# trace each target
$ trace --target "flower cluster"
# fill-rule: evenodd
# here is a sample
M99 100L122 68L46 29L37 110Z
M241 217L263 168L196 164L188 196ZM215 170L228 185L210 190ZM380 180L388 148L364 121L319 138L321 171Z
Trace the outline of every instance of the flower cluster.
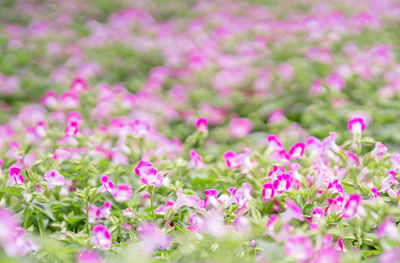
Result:
M0 10L2 36L0 42L0 107L2 111L0 133L0 259L29 261L94 263L138 260L164 262L361 262L365 261L396 262L400 260L400 233L397 225L400 217L400 159L397 117L400 86L400 68L397 62L395 25L400 16L400 4L393 0L372 1L294 1L291 7L282 2L264 8L258 1L167 1L164 8L158 8L150 1L96 1L87 4L56 0L52 3L15 0ZM185 16L176 15L176 8L187 11Z

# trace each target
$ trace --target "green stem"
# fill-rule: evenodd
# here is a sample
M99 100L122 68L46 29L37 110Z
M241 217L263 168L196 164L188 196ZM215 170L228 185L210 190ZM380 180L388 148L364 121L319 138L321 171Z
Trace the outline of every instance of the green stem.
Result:
M86 221L85 226L87 233L88 234L89 234L89 230L90 232L89 227L89 207L88 203L89 197L86 197L85 201L86 213Z
M24 221L23 225L24 229L26 229L28 225L28 215L27 215L29 207L29 203L26 203L26 207L25 207L24 211L23 215L24 213Z
M154 210L155 210L154 207L154 201L155 187L153 186L149 186L150 193L151 209L153 220L156 221L155 213Z
M45 229L44 229L43 216L41 212L38 212L36 213L37 217L38 225L40 236L44 237L42 236L44 236Z

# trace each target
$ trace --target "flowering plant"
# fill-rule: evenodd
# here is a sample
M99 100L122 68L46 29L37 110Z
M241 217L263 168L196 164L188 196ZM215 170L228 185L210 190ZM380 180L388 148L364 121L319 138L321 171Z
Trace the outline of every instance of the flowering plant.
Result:
M0 38L0 105L2 110L0 132L0 262L9 262L137 262L396 262L400 260L400 233L397 225L400 219L400 161L397 117L400 73L395 45L399 43L394 28L400 16L400 4L392 0L385 0L381 3L331 0L323 3L296 0L294 5L261 1L238 2L232 1L168 1L163 8L155 8L159 1L92 1L86 5L68 1L57 1L53 4L17 0L7 2L0 10L0 21L3 34Z

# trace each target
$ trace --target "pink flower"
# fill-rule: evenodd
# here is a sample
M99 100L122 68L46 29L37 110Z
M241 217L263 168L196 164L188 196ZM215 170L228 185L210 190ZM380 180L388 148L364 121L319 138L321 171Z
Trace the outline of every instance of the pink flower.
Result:
M385 193L389 191L392 185L398 185L399 183L396 178L395 173L396 175L395 171L390 171L389 170L388 175L385 179L382 180L381 187L381 192L383 192Z
M344 248L343 243L343 238L338 238L337 244L339 248L342 252L346 252L348 251Z
M40 247L31 239L23 228L18 227L14 229L14 234L6 239L2 245L4 251L7 255L11 257L22 256L26 255L29 251L35 251L39 249Z
M250 246L253 247L255 247L256 243L256 241L255 240L251 240L250 242Z
M45 173L43 178L47 183L47 189L49 190L53 189L57 186L63 186L65 182L65 180L64 176L60 174L57 170L50 170Z
M268 148L273 152L276 150L278 150L282 148L282 145L280 141L276 135L271 135L267 137L268 144Z
M86 207L84 208L84 212L87 213L88 213L88 222L90 223L94 223L97 218L97 207L94 205L90 204L89 206L89 210L88 212L86 211Z
M336 91L340 91L344 89L346 84L345 85L345 81L336 73L334 73L328 77L327 80L327 84L332 90Z
M209 190L205 190L204 193L206 196L205 200L204 201L204 206L202 207L206 208L206 207L211 204L213 207L217 207L218 205L218 203L222 203L222 201L218 199L218 196L219 192L217 190L213 189L207 189Z
M231 136L238 138L241 138L247 136L252 130L252 124L250 120L243 118L236 118L231 121L229 128Z
M167 200L165 204L166 205L162 205L158 206L156 210L155 211L156 214L162 214L162 215L166 214L169 209L169 208L173 207L174 203L173 201L169 200Z
M134 218L136 217L134 213L132 212L132 208L128 207L130 208L128 208L124 210L122 210L121 215L122 216L129 218Z
M339 147L336 143L337 134L333 132L330 132L330 135L324 139L323 138L322 147L322 151L325 159L331 158L334 159L335 157L335 153L339 153L340 152L340 148Z
M105 218L108 219L110 214L111 204L110 202L104 202L104 203L101 207L97 209L96 214L97 219L101 219Z
M296 203L289 199L287 199L286 202L287 207L284 213L282 213L282 221L285 223L289 223L292 219L296 219L300 221L304 221L303 213L301 209Z
M201 156L193 149L191 149L190 152L191 161L189 162L188 166L189 170L191 168L204 168L205 166L205 164L204 164Z
M198 229L200 233L211 235L216 238L220 238L224 236L226 232L226 228L224 224L223 223L224 218L222 213L218 210L212 210L211 213L206 214L202 216L197 217L196 222L198 225Z
M132 190L130 186L126 184L118 184L116 188L114 189L113 194L114 197L116 201L120 202L124 202L129 200L132 194Z
M387 237L393 240L398 240L400 236L396 225L395 224L392 217L388 217L377 229L377 234L378 238Z
M70 180L66 180L64 186L62 186L59 192L59 195L63 196L67 196L68 195L70 190L72 191L77 190L73 187L72 186L72 181Z
M19 223L15 220L14 216L12 213L5 209L0 207L0 226L2 230L1 232L0 230L0 241L2 241L13 235L15 233L13 233L15 228L19 227Z
M10 169L9 176L11 177L8 181L6 185L8 186L12 186L16 184L24 184L24 179L22 175L20 173L21 169L17 167L11 167Z
M313 213L311 220L311 224L315 225L319 223L320 223L320 222L325 216L325 211L321 208L314 208Z
M374 194L374 198L380 197L380 194L376 188L371 188L371 192Z
M53 157L54 160L59 160L61 163L68 160L72 157L72 151L70 149L66 148L59 148L55 150Z
M345 218L343 219L354 217L356 214L361 201L361 196L357 194L352 194L354 195L351 195L347 202L346 202L343 214L342 213L342 218Z
M266 202L272 199L273 198L275 193L273 185L270 183L268 183L263 185L263 189L262 193L264 202Z
M57 98L57 94L53 91L47 91L44 95L41 100L41 104L45 105L46 106L51 108L55 108L56 107L58 103Z
M313 94L318 94L322 93L324 89L323 87L323 83L321 79L315 79L312 84L310 89L310 93Z
M384 154L386 154L387 150L388 150L388 146L385 144L379 143L381 142L376 142L374 149L370 152L372 158L377 157L379 158L377 159L381 159Z
M30 251L38 250L40 247L29 237L24 229L20 227L13 214L6 209L0 208L0 247L2 247L5 254L11 257L24 256Z
M173 206L174 213L175 212L177 212L181 207L186 206L192 206L192 202L190 198L189 198L184 194L182 189L180 188L176 191L177 199Z
M276 109L269 114L268 119L268 123L272 124L275 123L281 123L285 121L286 119L285 115L285 111L282 109Z
M156 170L151 162L144 161L140 161L136 168L135 167L135 172L139 177L148 176L149 174L153 174L152 175L157 173L157 170Z
M388 263L399 262L400 258L400 248L392 248L394 249L387 250L380 255L379 260L380 263Z
M78 122L74 121L70 122L66 128L64 133L64 137L67 138L73 136L77 134L79 130L79 126Z
M72 112L68 112L67 117L67 123L77 122L79 126L83 121L83 119L80 113L76 111L70 111Z
M122 227L127 230L132 230L132 226L127 222L123 224Z
M304 143L300 142L299 142L294 145L293 145L289 151L290 160L291 159L298 159L302 157L304 153L305 145Z
M170 238L161 231L158 227L151 223L145 223L140 226L140 227L138 231L139 233L139 239L142 246L144 250L145 250L149 253L151 253L157 250L158 249L168 249L171 243L171 242Z
M290 256L294 258L300 262L305 262L311 258L312 258L313 254L313 245L311 241L308 237L304 236L292 236L286 241L285 242L285 252Z
M79 106L80 102L80 101L77 95L74 93L70 91L69 91L62 93L59 99L60 100L60 104L64 107L62 108L69 109L76 108Z
M102 176L101 179L102 186L99 187L97 192L103 193L104 192L108 192L112 193L114 189L114 184L110 179L109 181L109 176Z
M94 251L89 250L85 250L85 251L80 252L76 257L77 262L80 263L101 263L102 261L98 253Z
M70 86L70 90L78 94L83 92L84 91L88 89L88 85L86 81L84 79L80 78L75 78L77 79L74 79Z
M197 129L199 132L203 132L207 131L208 127L208 119L204 118L199 118L198 120L197 118L196 125Z
M39 184L36 184L36 190L41 194L43 194L43 190Z
M284 64L279 65L278 70L279 73L282 78L286 80L290 80L294 75L294 71L292 66L291 65L287 63L282 63Z
M135 173L139 176L142 182L147 185L152 185L156 187L162 186L161 185L164 179L162 174L158 172L157 171L151 162L141 160L135 169Z
M349 152L345 151L347 156L348 156L348 167L357 167L359 166L359 162L358 157L356 154Z
M390 169L394 171L400 171L400 154L396 154L390 157L391 163L392 164Z
M107 227L103 225L96 225L93 229L93 237L92 242L98 245L103 248L107 249L111 247L111 235Z
M312 262L313 263L340 263L340 252L338 251L332 247L327 247L329 248L325 248L319 251L318 252L315 258Z
M135 119L130 125L133 135L138 138L142 138L149 134L150 128L149 124L145 121L139 119Z
M286 174L284 173L276 176L276 178L273 182L273 186L276 193L280 194L290 189L291 185L293 180L290 174Z
M366 126L366 125L363 119L361 118L352 118L354 119L350 119L348 123L348 130L353 134L360 134L365 130Z
M278 221L278 215L276 214L271 214L269 219L266 225L266 233L272 237L276 238L275 237L276 233L275 232L275 225Z
M233 151L229 150L230 151L225 152L223 156L224 159L228 167L232 169L236 169L241 167L242 163L242 161L239 155Z

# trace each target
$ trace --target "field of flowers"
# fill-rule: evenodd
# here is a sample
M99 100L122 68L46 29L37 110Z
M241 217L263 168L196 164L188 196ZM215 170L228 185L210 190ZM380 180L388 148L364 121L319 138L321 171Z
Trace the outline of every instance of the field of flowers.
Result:
M113 263L144 262L255 262L259 263L288 262L336 263L369 262L391 263L400 262L400 70L400 3L396 0L129 0L0 0L0 262Z

